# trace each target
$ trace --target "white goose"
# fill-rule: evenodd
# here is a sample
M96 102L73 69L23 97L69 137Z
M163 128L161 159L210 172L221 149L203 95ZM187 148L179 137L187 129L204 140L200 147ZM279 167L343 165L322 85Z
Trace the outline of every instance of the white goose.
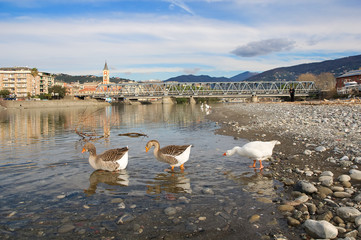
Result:
M87 151L90 155L89 156L89 162L92 167L96 170L116 171L121 170L126 168L128 163L128 147L125 147L116 149L112 149L108 150L101 154L97 155L95 146L91 143L89 142L84 145L82 152L83 153Z
M258 169L263 169L262 160L263 160L267 159L272 156L273 150L276 144L277 145L281 144L279 141L275 140L271 141L266 141L268 142L260 141L256 141L250 142L246 144L241 147L237 146L230 150L228 150L222 155L227 156L231 156L235 154L236 153L241 156L246 157L253 159L253 163L252 168L256 168L256 161L259 160L260 164L260 168Z
M188 161L189 159L190 152L192 145L171 145L160 148L160 143L156 140L151 140L147 143L145 148L147 153L153 146L155 147L154 151L154 155L158 161L170 164L173 172L174 168L179 166L181 170L184 170L184 163Z

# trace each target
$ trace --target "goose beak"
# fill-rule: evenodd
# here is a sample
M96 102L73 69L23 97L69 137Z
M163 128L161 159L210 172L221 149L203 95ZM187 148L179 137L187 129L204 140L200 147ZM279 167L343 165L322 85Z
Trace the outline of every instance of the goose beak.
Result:
M149 150L149 148L145 147L147 153Z
M82 150L82 153L86 152L86 149L84 147Z
M226 151L223 155L223 156L227 156Z

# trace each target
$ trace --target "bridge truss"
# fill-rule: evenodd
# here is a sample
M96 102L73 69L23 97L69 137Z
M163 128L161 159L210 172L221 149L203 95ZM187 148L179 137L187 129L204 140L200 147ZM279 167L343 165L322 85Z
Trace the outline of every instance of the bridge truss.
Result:
M295 88L296 96L307 96L318 92L313 81L284 81L282 82L181 82L160 82L134 83L112 84L100 84L97 88L92 97L138 98L148 98L169 96L172 97L232 97L243 97L255 95L258 96L288 96L290 87Z

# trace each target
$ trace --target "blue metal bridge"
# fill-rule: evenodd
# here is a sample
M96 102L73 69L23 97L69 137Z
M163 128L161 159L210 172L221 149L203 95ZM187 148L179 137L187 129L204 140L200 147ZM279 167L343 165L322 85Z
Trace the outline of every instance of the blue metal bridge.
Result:
M289 90L291 87L295 89L296 96L309 96L318 92L313 81L280 81L278 82L181 82L158 82L136 83L110 84L100 84L91 96L94 98L103 98L107 97L118 98L139 99L143 98L182 97L206 97L229 98L239 98L253 96L266 97L272 97L289 96Z

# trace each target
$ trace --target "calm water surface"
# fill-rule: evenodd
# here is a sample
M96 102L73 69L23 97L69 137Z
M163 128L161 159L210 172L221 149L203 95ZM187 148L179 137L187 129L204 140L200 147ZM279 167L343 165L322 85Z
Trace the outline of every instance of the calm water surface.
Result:
M263 215L273 211L272 205L254 199L275 197L274 182L259 173L255 173L248 168L250 160L237 157L225 158L222 154L233 146L245 144L246 140L236 140L231 137L215 135L216 124L205 119L205 114L198 105L154 105L119 105L102 108L28 109L0 111L0 211L1 217L0 236L8 238L96 238L108 236L114 236L119 239L145 239L150 238L161 239L168 235L175 239L187 237L210 239L225 236L237 238L241 236L253 236L258 230L257 237L273 219L266 218L258 224L250 224L248 218L255 214ZM106 149L129 146L129 163L126 170L116 173L94 171L88 163L88 153L81 153L84 140L76 131L87 135L86 139L92 138L99 154ZM152 139L158 140L162 146L173 144L193 144L190 159L185 165L185 171L176 168L174 172L164 172L169 165L156 161L152 152L145 153L145 144ZM118 136L119 133L137 132L145 134L149 137L135 137ZM170 214L163 211L169 207L175 208L176 213ZM119 223L120 218L124 224Z

